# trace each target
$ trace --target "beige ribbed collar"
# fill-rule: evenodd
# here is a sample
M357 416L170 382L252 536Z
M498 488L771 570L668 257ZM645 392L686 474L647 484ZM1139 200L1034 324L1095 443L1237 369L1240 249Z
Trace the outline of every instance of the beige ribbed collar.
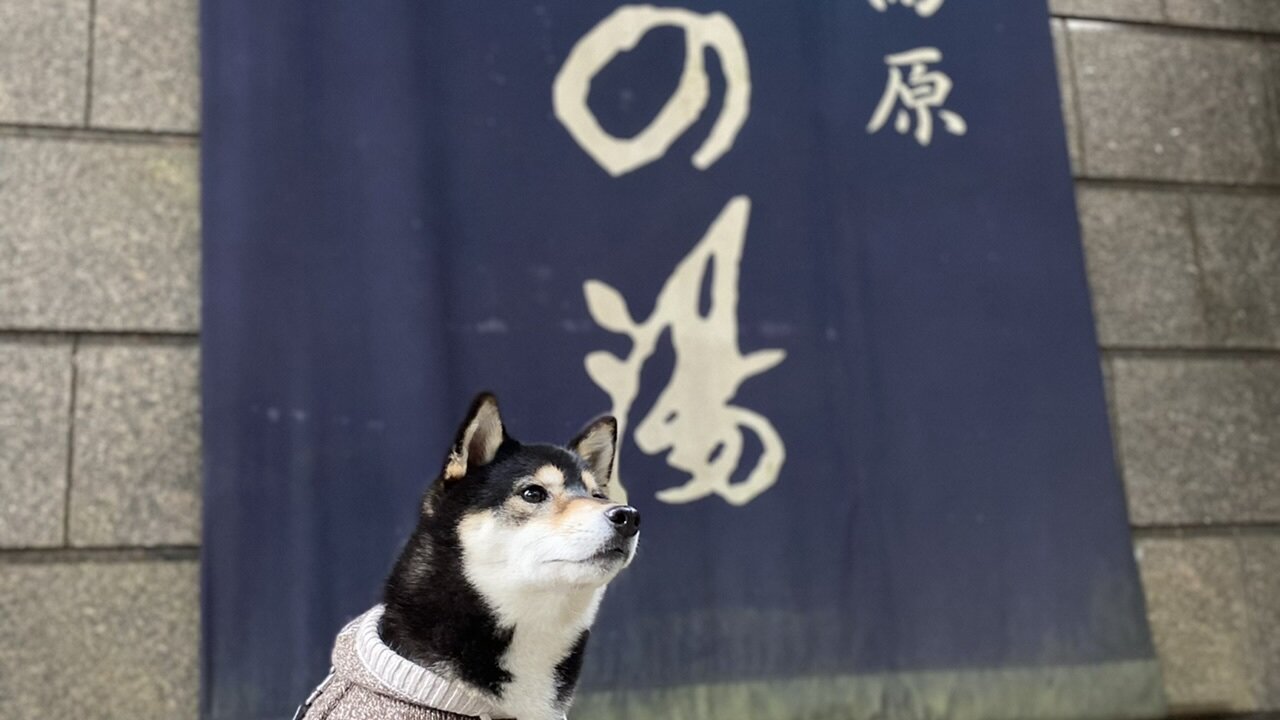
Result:
M489 720L495 716L496 710L492 702L478 689L459 680L446 678L399 655L382 641L379 631L384 606L379 604L354 620L356 653L363 668L388 690L417 704L437 710Z

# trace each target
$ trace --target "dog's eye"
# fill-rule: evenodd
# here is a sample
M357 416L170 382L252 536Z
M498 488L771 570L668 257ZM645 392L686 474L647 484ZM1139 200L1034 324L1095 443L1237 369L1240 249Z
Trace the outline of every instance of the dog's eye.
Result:
M522 499L532 504L542 503L547 497L547 493L545 489L539 486L534 485L525 488L521 493Z
M596 493L592 493L592 497L604 500L608 499L604 493L598 492L594 492Z

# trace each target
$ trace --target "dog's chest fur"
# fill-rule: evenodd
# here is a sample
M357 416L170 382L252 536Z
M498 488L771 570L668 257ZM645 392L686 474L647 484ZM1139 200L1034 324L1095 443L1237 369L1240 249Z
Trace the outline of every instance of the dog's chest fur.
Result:
M500 626L514 628L509 645L500 662L512 679L502 687L500 706L503 714L523 720L548 720L562 718L577 680L588 629L593 621L603 594L603 587L567 593L562 590L543 593L505 593L497 588L480 588L486 600L491 603Z

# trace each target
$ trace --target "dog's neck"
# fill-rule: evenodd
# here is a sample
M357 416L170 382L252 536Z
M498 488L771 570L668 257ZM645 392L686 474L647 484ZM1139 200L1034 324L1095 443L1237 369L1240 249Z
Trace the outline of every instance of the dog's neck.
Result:
M513 680L504 687L500 707L504 714L519 718L562 718L572 699L581 666L590 625L593 621L604 591L603 587L545 590L527 589L506 598L496 598L495 611L504 627L513 627L512 638L501 663Z
M400 655L424 667L459 680L492 698L501 715L526 720L551 720L564 717L578 679L588 632L604 593L604 587L557 588L541 590L507 585L500 576L466 578L456 557L441 557L426 543L410 542L387 583L381 639Z

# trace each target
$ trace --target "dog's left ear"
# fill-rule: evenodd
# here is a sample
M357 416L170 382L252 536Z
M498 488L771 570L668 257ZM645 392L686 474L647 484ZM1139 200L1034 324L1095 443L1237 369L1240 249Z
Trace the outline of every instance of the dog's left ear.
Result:
M492 462L506 436L495 395L486 392L478 395L473 402L466 418L461 425L443 471L445 481L453 481L465 476L469 468L482 466Z
M570 442L568 447L585 461L601 487L607 486L610 480L616 447L617 425L615 418L608 416L596 420L586 427L575 439Z

